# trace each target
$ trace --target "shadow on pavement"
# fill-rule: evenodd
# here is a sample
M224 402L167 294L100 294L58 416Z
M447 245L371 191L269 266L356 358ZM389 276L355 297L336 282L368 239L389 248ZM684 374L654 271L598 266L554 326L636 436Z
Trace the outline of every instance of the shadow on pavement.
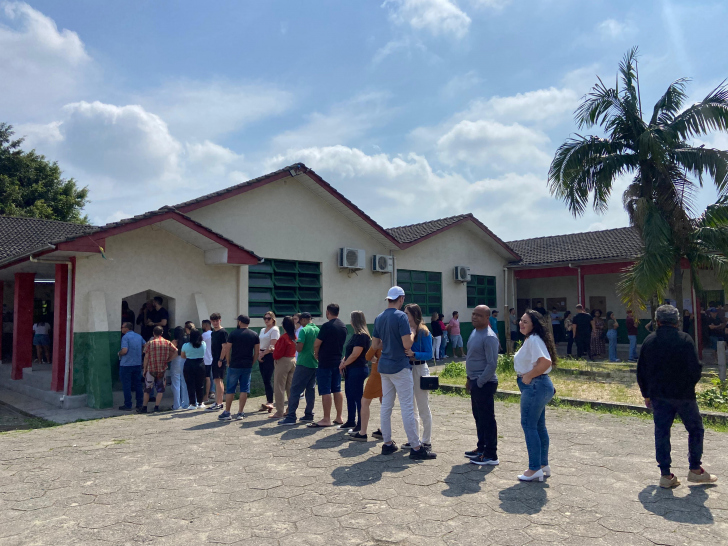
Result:
M231 421L220 421L216 419L211 421L192 426L184 430L191 431L207 430L219 428L231 424Z
M539 513L548 501L547 496L547 490L549 486L546 482L522 482L514 485L499 492L500 508L505 512L512 514L521 514L530 515Z
M664 489L656 485L649 485L638 494L638 498L645 509L672 522L707 525L715 522L711 511L705 504L709 497L708 490L717 487L713 484L707 485L696 485L688 487L689 493L684 497L676 497L673 489Z
M392 474L403 471L409 467L408 463L408 456L406 452L399 451L391 455L376 455L367 460L356 463L350 466L341 466L333 470L331 475L334 479L333 486L346 486L363 487L380 481L385 471L389 474Z
M495 468L492 466L487 466L480 468L470 463L461 464L453 466L448 476L443 480L447 485L449 489L442 491L442 495L448 497L456 497L476 493L481 490L481 483L485 482L487 475Z

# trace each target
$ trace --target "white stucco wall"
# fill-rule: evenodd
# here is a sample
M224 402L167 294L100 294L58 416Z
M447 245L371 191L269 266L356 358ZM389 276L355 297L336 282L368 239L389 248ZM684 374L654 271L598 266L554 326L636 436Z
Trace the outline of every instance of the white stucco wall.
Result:
M174 299L175 323L171 326L182 325L186 319L199 323L195 292L203 293L208 310L222 313L224 326L235 326L238 271L238 266L205 266L203 251L161 229L150 226L108 238L105 246L106 260L97 255L87 258L77 258L76 274L74 332L93 332L95 328L89 316L90 304L90 293L96 291L104 293L109 328L115 330L119 327L122 298L147 290L153 290Z

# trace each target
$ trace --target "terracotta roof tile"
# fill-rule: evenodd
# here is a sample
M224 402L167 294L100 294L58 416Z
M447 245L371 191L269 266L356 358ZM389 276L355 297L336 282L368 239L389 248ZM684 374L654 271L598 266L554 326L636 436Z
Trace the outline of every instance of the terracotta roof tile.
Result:
M6 216L0 216L0 261L16 256L21 256L55 243L90 233L98 229L94 226L44 219Z
M456 223L465 218L472 217L470 214L459 215L430 221L414 224L386 229L387 232L395 238L401 244L410 243Z

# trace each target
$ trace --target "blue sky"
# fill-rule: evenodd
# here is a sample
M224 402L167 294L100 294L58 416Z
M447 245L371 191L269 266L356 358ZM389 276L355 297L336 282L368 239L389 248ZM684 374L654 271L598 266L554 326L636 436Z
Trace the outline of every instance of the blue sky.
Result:
M650 107L673 79L691 76L690 99L697 101L728 76L728 56L721 53L728 6L718 2L559 0L447 0L207 2L53 0L29 2L0 2L0 120L11 123L29 146L59 162L66 175L91 188L88 215L93 223L112 221L223 188L299 161L308 165L387 228L471 211L504 240L625 226L627 221L620 202L626 181L617 182L609 211L574 219L546 190L547 168L557 146L575 130L572 112L599 76L611 84L619 61L630 46L639 45L642 102ZM726 150L728 137L716 134L704 143ZM716 195L708 188L699 195L698 206L705 207Z

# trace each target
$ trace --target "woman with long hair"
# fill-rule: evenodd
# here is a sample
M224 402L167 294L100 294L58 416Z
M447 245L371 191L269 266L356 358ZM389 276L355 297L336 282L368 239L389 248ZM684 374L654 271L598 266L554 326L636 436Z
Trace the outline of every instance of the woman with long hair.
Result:
M610 362L620 362L617 356L617 338L618 336L617 331L619 327L618 323L612 311L608 311L606 315L606 327L607 329L606 334L609 344L609 358Z
M375 349L370 346L364 358L371 363L371 369L369 373L369 377L364 387L361 403L360 412L360 425L351 429L348 433L353 441L368 441L367 433L370 414L370 406L373 399L378 398L381 404L382 396L382 382L380 373L378 371L378 362L382 352L381 348ZM379 427L372 435L376 439L381 439L383 435Z
M45 354L46 362L50 364L51 362L51 344L50 335L52 328L46 317L43 317L33 325L33 330L34 334L33 339L33 344L36 349L38 364L43 364L43 356Z
M605 346L603 334L605 327L605 322L602 318L602 313L600 309L595 309L591 312L592 318L591 324L592 328L590 344L592 358L605 353Z
M274 400L276 412L269 415L269 418L278 418L280 419L285 417L284 408L286 397L290 396L291 385L296 363L295 357L296 353L296 343L295 322L291 316L287 316L283 318L282 324L284 332L275 344L273 353L274 365Z
M173 410L186 409L189 405L189 397L186 383L184 377L184 366L185 360L181 355L183 346L189 339L185 328L181 326L177 326L173 332L174 338L172 342L177 348L178 354L170 363L170 370L171 384L173 396Z
M433 345L433 359L436 360L439 358L443 329L439 320L439 312L434 312L431 317L431 321L430 326L432 331Z
M420 388L420 378L431 375L426 361L432 356L432 336L423 320L421 308L416 304L407 304L404 309L408 317L411 329L414 334L414 342L411 348L404 352L409 356L412 367L414 395L414 407L415 417L418 423L418 433L421 424L422 430L420 437L422 445L427 450L431 450L432 418L429 403L429 391ZM409 443L404 443L403 448L410 448Z
M541 481L552 474L548 461L549 439L545 419L545 407L554 396L555 390L548 374L557 363L556 347L552 336L545 324L545 319L539 312L528 309L520 319L520 332L525 338L521 347L514 356L514 367L518 377L517 381L521 394L520 406L521 412L521 425L523 429L528 453L529 467L518 479L522 481Z
M271 412L274 408L274 398L273 379L275 367L273 352L276 344L280 336L280 330L277 325L275 312L271 311L267 311L264 316L265 325L259 332L260 345L259 364L259 368L265 389L266 399L266 403L261 405L261 410Z
M564 328L567 344L567 355L571 356L574 341L574 337L572 329L573 321L571 317L571 311L567 310L564 314L563 321Z
M351 325L354 332L345 347L345 355L340 364L340 371L345 378L345 391L347 406L347 421L338 428L348 430L357 431L361 430L362 418L362 399L364 391L364 384L368 375L366 356L367 352L371 345L371 337L367 327L365 316L362 311L352 311L350 317Z
M205 386L205 373L204 356L206 345L199 330L193 329L189 335L189 341L183 344L181 353L181 357L185 359L183 371L189 398L189 404L188 409L205 409L203 401Z

